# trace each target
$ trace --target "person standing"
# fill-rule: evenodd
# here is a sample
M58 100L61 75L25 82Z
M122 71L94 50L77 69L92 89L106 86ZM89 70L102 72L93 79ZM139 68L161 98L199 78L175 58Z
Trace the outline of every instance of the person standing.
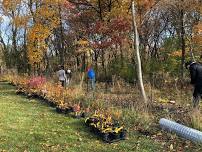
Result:
M88 68L87 74L90 84L92 90L95 90L95 73L93 69L94 68L89 67L91 68Z
M72 77L72 73L70 69L69 68L66 72L67 80L67 85L69 85Z
M193 98L193 107L195 108L199 106L199 102L201 98L202 94L202 64L191 61L187 61L189 62L185 63L186 69L189 69L190 74L191 78L191 83L194 87Z
M66 72L65 74L64 66L60 66L60 69L57 73L57 77L58 75L59 81L60 81L62 86L65 87L65 85L67 81Z

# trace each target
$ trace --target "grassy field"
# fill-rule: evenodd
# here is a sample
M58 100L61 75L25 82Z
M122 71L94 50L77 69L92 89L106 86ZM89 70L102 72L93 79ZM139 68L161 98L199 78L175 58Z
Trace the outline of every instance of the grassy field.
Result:
M111 144L107 144L105 143L95 135L91 133L87 127L85 127L83 119L74 119L64 115L57 114L54 109L36 100L30 100L25 97L21 96L17 96L15 93L15 88L11 86L4 82L0 82L0 151L6 151L21 152L28 151L32 152L47 151L51 151L60 152L64 151L71 152L93 152L97 151L98 152L127 152L131 151L132 152L136 151L143 152L152 152L163 151L161 145L150 139L134 132L130 134L127 140Z

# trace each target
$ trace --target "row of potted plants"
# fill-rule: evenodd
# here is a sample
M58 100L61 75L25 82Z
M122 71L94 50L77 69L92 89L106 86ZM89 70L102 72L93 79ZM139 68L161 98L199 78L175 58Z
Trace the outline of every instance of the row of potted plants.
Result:
M49 82L43 77L39 76L30 78L25 76L7 76L6 79L8 81L13 85L17 87L16 93L25 95L29 98L37 98L41 101L45 102L51 106L56 108L56 112L63 114L68 114L75 118L84 118L89 115L90 111L89 104L87 108L83 106L85 104L81 104L82 100L83 97L84 99L84 93L77 88L72 88L74 87L64 89L60 84L57 84ZM120 125L118 121L113 120L111 115L109 114L103 114L104 112L99 111L101 112L96 111L92 116L88 117L85 121L86 125L95 133L102 137L103 140L107 142L111 142L116 141L121 139L125 139L126 133L126 131L123 126ZM91 111L92 113L92 108Z
M7 81L8 81L13 85L17 87L16 94L20 94L25 95L29 98L36 98L40 99L48 104L53 107L56 107L56 112L66 114L70 114L70 112L73 117L80 118L86 116L86 114L89 110L88 109L90 108L81 107L80 103L79 98L82 98L83 94L79 92L74 88L70 88L64 89L60 84L47 82L45 78L40 76L31 78L27 77L15 76L16 77L11 76L13 77L7 77Z

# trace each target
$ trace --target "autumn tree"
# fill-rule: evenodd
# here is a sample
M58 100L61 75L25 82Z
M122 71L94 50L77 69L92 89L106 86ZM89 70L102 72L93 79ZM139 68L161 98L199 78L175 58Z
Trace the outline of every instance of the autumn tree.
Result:
M2 15L9 21L6 22L9 22L8 27L10 30L11 34L9 34L11 37L6 38L11 41L11 47L8 46L7 42L5 42L1 36L1 42L4 47L4 52L7 57L6 60L6 62L9 67L13 66L17 66L18 70L21 71L26 71L27 65L26 67L27 58L23 56L24 51L22 49L19 45L21 42L21 35L22 29L18 26L21 18L23 14L21 10L22 9L21 0L13 1L9 1L5 0L3 1L2 2L2 8L1 6L2 11ZM8 58L12 59L9 62Z
M197 23L198 21L198 7L200 2L197 0L191 0L193 1L187 0L169 1L165 1L167 0L163 1L162 0L162 5L167 13L169 14L169 21L171 25L172 26L173 26L176 33L180 40L181 48L181 67L180 77L183 78L184 76L183 68L184 66L186 50L187 44L186 43L187 39L186 39L189 34L191 36L193 32L193 25Z
M30 12L31 16L30 20L31 24L28 30L27 37L28 41L28 45L27 47L28 51L28 55L31 66L32 65L36 68L38 65L38 69L42 60L46 51L48 50L47 40L49 36L53 33L54 28L56 28L59 24L59 19L57 15L57 9L56 11L54 7L58 5L57 1L44 0L42 1L30 1L28 5L29 5Z

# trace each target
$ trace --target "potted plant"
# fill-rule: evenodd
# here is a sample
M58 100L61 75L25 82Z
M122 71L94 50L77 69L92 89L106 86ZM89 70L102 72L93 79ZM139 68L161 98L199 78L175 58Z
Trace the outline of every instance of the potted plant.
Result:
M100 113L95 113L90 117L85 120L86 125L90 127L92 131L102 137L102 139L106 142L110 143L118 140L122 140L126 138L126 131L123 126L120 126L118 121L114 121L110 115L104 115Z

